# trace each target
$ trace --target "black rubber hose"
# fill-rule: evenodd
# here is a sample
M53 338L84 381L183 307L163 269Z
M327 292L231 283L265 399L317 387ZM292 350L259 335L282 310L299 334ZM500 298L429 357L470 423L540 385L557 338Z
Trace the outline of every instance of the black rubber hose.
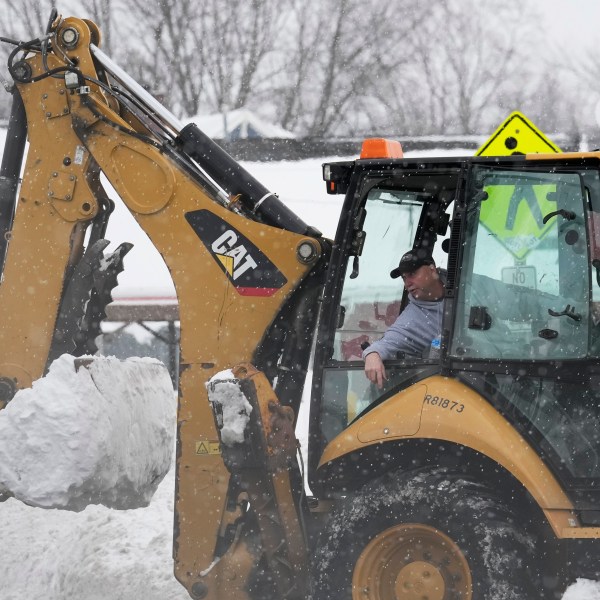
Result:
M314 228L308 225L301 219L249 173L224 150L192 123L183 128L177 139L185 153L197 162L212 179L232 197L240 195L242 203L251 211L267 224L300 234L319 238L322 234Z

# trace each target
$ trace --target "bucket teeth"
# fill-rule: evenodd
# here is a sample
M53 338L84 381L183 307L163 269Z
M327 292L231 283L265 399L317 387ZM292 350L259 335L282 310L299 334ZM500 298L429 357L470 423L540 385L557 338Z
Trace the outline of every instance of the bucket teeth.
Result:
M80 325L79 330L75 335L75 355L93 354L98 350L94 340L101 334L101 322L106 316L106 306L113 300L112 291L118 284L117 277L123 270L123 259L126 253L131 249L132 245L124 242L111 254L102 258L100 269L93 270L93 285Z
M61 303L48 360L47 367L62 354L67 353L77 356L88 354L94 354L97 350L95 339L101 333L100 324L106 316L106 305L112 301L112 290L116 287L118 274L123 271L123 258L132 247L130 243L123 243L112 253L106 256L103 252L110 242L101 238L89 246L71 275Z

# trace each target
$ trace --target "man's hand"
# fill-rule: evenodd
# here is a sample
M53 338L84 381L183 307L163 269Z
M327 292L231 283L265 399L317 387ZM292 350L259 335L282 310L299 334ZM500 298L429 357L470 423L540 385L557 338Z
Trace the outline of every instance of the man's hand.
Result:
M365 359L365 371L366 377L380 389L383 387L383 382L387 379L384 365L380 355L376 352L370 352Z

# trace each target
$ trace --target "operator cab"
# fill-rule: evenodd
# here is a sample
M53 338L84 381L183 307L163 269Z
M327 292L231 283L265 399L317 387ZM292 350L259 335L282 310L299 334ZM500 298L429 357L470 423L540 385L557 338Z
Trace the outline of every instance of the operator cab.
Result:
M393 398L398 392L436 373L458 378L486 398L538 450L579 506L594 501L600 479L600 220L600 160L563 155L558 159L505 158L375 159L329 165L327 170L337 189L347 191L330 268L315 359L310 458L312 473L323 448L353 421L367 419L370 409ZM403 306L402 280L389 278L403 253L412 248L430 249L438 267L447 271L441 352L424 356L401 356L385 363L388 380L382 390L370 384L364 375L363 347L383 335ZM418 420L412 432L407 424L406 435L418 439Z

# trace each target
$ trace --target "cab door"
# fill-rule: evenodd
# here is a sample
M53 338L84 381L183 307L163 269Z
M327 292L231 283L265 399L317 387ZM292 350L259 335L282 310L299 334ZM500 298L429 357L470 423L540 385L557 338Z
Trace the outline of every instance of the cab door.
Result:
M402 255L414 247L424 247L431 250L437 266L442 270L446 269L447 257L443 243L447 236L448 223L458 180L457 169L450 173L422 174L417 172L372 180L366 177L362 183L363 195L352 212L354 216L338 233L337 240L342 255L337 266L333 265L325 295L327 305L319 333L313 378L314 385L311 409L311 462L316 461L317 449L321 449L351 422L363 415L373 406L398 390L439 370L439 359L426 356L398 356L396 360L386 361L388 380L382 390L371 384L365 376L362 352L368 345L382 336L388 327L394 323L406 301L402 279L391 279L390 272L397 266Z
M470 177L471 186L466 195L465 231L462 243L454 328L449 343L448 361L456 375L476 389L515 425L544 458L571 494L576 505L585 506L600 501L600 401L598 364L600 334L598 312L600 282L594 257L597 253L594 238L600 199L600 186L596 169L539 162L535 165L475 166Z

